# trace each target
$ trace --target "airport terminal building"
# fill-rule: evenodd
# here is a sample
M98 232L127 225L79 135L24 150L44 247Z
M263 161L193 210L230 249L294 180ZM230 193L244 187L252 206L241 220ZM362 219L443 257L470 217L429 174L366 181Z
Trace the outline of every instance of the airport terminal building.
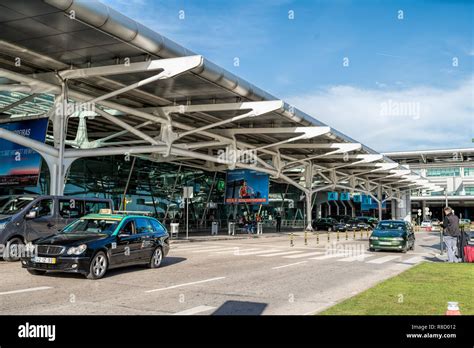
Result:
M381 154L259 88L122 14L96 1L53 0L31 1L27 7L23 2L0 1L0 140L0 189L2 195L45 194L112 199L119 210L148 211L163 221L182 220L189 206L188 220L192 229L207 230L211 221L218 221L224 229L228 222L244 215L259 214L269 227L279 212L288 227L311 229L311 221L318 217L332 215L370 215L380 218L389 217L411 220L412 208L442 204L445 182L434 171L444 174L443 153L421 153ZM448 180L449 201L467 216L472 216L473 183L472 149L459 151L463 160L455 165L451 162L453 187Z

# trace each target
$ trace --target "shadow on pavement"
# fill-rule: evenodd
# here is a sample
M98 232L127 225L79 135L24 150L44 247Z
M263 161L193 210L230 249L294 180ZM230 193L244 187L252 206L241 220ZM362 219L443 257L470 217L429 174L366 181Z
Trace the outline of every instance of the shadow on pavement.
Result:
M261 315L267 306L267 303L262 303L243 301L227 301L223 304L214 312L210 315Z

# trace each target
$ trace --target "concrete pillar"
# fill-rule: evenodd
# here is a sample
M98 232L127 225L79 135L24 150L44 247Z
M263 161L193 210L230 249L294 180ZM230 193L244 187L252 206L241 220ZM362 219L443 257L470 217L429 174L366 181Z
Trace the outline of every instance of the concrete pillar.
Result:
M394 220L398 219L397 214L397 200L395 199L391 199L391 218Z
M311 190L309 190L305 193L306 201L306 229L307 231L311 231L313 230L312 225L312 194Z
M400 199L397 205L396 212L397 210L397 218L400 219L411 222L412 217L411 214L411 201L410 194L406 192L400 196Z

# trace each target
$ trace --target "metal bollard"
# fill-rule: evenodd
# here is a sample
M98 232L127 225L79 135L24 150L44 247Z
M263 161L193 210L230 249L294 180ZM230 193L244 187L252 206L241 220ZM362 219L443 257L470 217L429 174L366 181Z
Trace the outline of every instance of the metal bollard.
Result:
M339 242L339 231L337 231L337 242Z
M368 239L369 235L369 229L367 229L366 232L366 236Z
M329 244L330 241L330 234L328 230L327 240Z
M361 240L363 237L363 231L361 228L360 235Z
M345 234L345 239L347 242L348 238L348 232L346 229Z
M307 231L305 231L304 234L304 244L307 245Z
M294 235L292 232L290 235L290 247L293 247L294 245L294 240L293 242L294 236Z
M356 232L354 229L353 234L353 238L355 241L356 237Z
M319 232L316 232L316 244L319 245Z

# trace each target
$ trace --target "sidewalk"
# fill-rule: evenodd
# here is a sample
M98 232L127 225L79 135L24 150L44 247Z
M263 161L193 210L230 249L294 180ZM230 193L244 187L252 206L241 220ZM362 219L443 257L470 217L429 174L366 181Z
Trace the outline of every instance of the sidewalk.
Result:
M242 234L230 235L226 234L214 235L192 235L190 234L188 239L185 238L185 233L180 233L178 239L174 238L170 239L172 243L180 243L199 242L210 241L233 240L239 240L253 238L268 238L286 236L292 233L296 235L303 235L305 231L298 231L296 232L278 232L280 233L272 232L267 232L259 235L255 234Z

